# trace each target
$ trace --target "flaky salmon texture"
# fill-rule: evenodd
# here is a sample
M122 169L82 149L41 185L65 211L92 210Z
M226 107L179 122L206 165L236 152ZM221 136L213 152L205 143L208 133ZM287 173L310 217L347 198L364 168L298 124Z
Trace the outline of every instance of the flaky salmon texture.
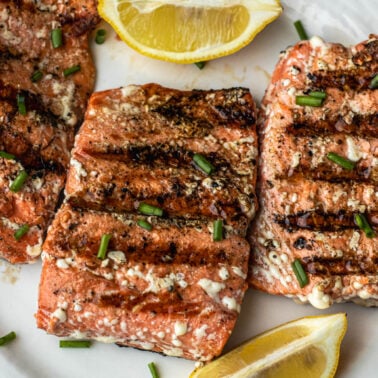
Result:
M76 138L66 186L66 200L50 227L43 249L43 262L37 318L38 327L58 336L92 339L149 350L200 361L208 361L220 354L235 324L247 285L246 281L250 248L245 238L247 229L256 209L255 195L257 144L255 125L255 106L249 91L243 88L203 91L179 91L148 83L143 86L132 85L118 89L95 93L91 97L84 122ZM111 236L105 260L96 256L104 234ZM162 216L140 214L140 203L151 205L163 211ZM213 241L215 220L223 220L223 241ZM203 158L215 168L210 174L193 161L195 155ZM140 221L148 222L150 230L140 226Z
M88 34L99 21L95 1L82 2L73 0L67 1L0 1L0 204L0 257L12 263L28 263L36 261L40 254L43 239L48 225L53 217L60 193L63 188L74 139L74 131L82 121L88 98L93 89L95 76L95 69L88 48ZM11 190L12 184L23 170L28 174L28 178L18 190ZM62 45L54 47L51 40L51 34L54 29L62 31ZM65 70L79 66L81 70L71 75L64 75ZM14 234L24 226L28 231L23 235L15 238Z
M272 80L263 100L263 115L260 130L260 145L261 149L258 191L261 209L249 234L249 239L252 246L249 275L249 282L254 287L273 294L283 294L322 309L328 307L334 302L352 301L369 306L378 306L378 140L378 90L371 87L371 82L378 72L378 41L376 35L371 35L368 40L349 49L339 44L326 43L316 36L309 41L303 41L283 52L273 74ZM311 91L323 91L327 95L321 107L296 105L296 96L306 94ZM292 266L294 259L298 260L309 280L308 284L301 288ZM373 237L369 237L356 223L355 218L364 215L374 232ZM337 154L353 165L350 169L346 169L327 157L329 153Z

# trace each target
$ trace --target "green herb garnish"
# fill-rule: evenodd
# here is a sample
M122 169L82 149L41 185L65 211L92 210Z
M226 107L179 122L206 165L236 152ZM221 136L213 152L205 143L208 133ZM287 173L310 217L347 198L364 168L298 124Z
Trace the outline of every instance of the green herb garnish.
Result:
M202 170L204 172L209 175L215 170L215 167L202 155L197 153L193 155L193 160L196 166Z
M23 236L28 233L29 229L30 229L29 225L25 224L23 225L15 231L14 236L14 238L18 241L20 241Z
M79 65L75 65L73 66L68 68L63 71L63 75L66 77L71 75L81 70L81 66Z
M101 240L100 245L98 250L97 257L98 258L102 260L105 259L109 242L112 236L111 234L103 234Z
M13 331L2 337L0 337L0 346L1 346L5 345L10 342L16 338L16 333Z
M24 170L22 170L15 179L10 186L10 190L13 192L17 192L21 190L21 189L28 177L28 173Z
M215 220L213 224L213 240L215 241L219 241L223 240L223 220L221 219L217 219L219 220Z
M300 260L296 258L292 264L292 268L295 274L301 288L302 288L308 284L309 282L306 272L304 270Z
M96 33L95 40L96 43L99 44L103 44L105 42L106 36L106 30L104 29L98 29Z
M307 34L305 30L301 21L299 20L298 20L294 22L294 26L301 40L307 40L309 39Z
M63 42L63 38L62 31L60 28L56 28L51 31L51 39L53 48L58 48L62 46Z
M148 221L142 220L138 220L137 222L138 226L139 226L144 229L148 231L151 231L153 227L152 226Z
M87 340L60 340L59 343L60 348L89 348L91 345L91 341Z
M356 163L337 154L332 152L330 152L327 154L327 158L333 162L346 169L351 171L352 170L355 168Z
M162 216L163 214L163 210L160 208L156 206L150 205L142 202L142 203L139 204L138 209L139 212L145 215L149 215Z
M354 220L357 226L365 233L368 238L373 238L375 235L374 231L368 222L368 221L364 215L360 213L358 213L354 215Z

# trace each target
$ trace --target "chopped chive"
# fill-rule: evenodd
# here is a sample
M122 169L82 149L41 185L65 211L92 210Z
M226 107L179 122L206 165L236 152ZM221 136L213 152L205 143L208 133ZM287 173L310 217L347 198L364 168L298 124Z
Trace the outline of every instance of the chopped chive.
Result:
M327 154L327 158L333 162L350 171L354 169L356 164L356 163L337 154L332 152L331 152Z
M318 107L322 106L324 99L322 98L315 97L311 96L299 95L297 96L296 97L296 103L297 105L306 106Z
M105 42L106 36L106 30L104 29L98 29L96 33L95 40L96 43L99 44L103 44Z
M62 30L60 28L56 28L51 31L51 39L53 48L58 48L62 46L63 42Z
M369 88L374 89L378 88L378 74L376 74L373 79L372 79L370 83Z
M154 362L152 362L148 364L148 367L151 373L152 378L159 378L159 374L157 370L156 365L155 366Z
M201 70L205 67L206 63L205 61L200 61L202 62L195 62L194 64Z
M301 40L307 40L309 39L307 34L305 30L301 21L299 20L298 20L294 22L294 26Z
M309 282L306 272L305 272L301 263L299 259L295 259L293 263L292 264L292 268L300 285L301 289L302 288L308 284Z
M29 225L25 224L23 225L15 231L14 236L14 238L18 241L20 241L23 236L28 232L30 228Z
M25 96L18 94L17 95L17 102L18 110L21 115L25 115L27 114L25 102Z
M10 190L13 192L17 192L21 189L25 182L28 177L28 175L26 171L24 170L22 170L15 179L10 186Z
M14 158L15 160L15 155L8 153L4 151L0 151L0 157L7 159L13 160Z
M42 71L38 70L34 72L31 76L31 81L34 83L40 81L43 76L43 75Z
M209 175L215 170L215 167L202 155L197 153L193 155L193 160L196 165L197 166L204 172Z
M327 95L326 92L322 91L311 91L309 94L309 96L322 99L324 100L325 99Z
M138 226L139 226L144 229L148 231L151 231L153 227L152 226L150 223L144 220L138 220L137 222Z
M359 213L358 213L354 215L354 220L358 227L365 233L368 238L373 238L375 235L374 231L368 222L366 218L363 214Z
M213 224L213 241L222 241L223 239L223 220L221 219L217 219L219 220L215 220Z
M162 216L163 215L163 211L161 208L151 205L141 202L138 207L138 211L143 214L148 215Z
M2 337L0 337L0 346L2 346L10 342L16 338L16 333L13 331Z
M103 260L106 256L108 245L112 235L108 234L103 234L101 240L100 245L98 250L97 257L98 258Z
M91 341L89 340L60 340L59 343L60 348L89 348L91 345Z
M68 68L63 71L63 75L66 77L75 73L81 70L81 66L79 65L75 65L73 66Z

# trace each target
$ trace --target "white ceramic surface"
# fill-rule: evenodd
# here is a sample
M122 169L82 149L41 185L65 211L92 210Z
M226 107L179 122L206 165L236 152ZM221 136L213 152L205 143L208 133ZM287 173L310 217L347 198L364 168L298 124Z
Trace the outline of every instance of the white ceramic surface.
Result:
M139 55L117 40L109 27L104 25L110 31L106 44L92 47L98 70L96 90L107 89L133 83L138 84L152 82L181 89L200 88L204 89L237 86L245 86L250 88L256 100L260 101L280 51L299 40L292 22L300 18L310 35L318 35L329 41L353 44L367 38L369 33L378 33L378 0L361 0L357 1L329 0L308 1L304 0L283 1L285 10L282 16L267 28L248 46L234 55L211 62L201 71L193 65L179 65L158 61ZM5 378L76 378L89 377L136 378L151 377L146 364L153 361L157 364L162 378L174 378L187 377L194 367L193 362L132 349L97 343L91 349L79 350L59 349L57 337L46 335L43 331L36 329L34 315L36 308L40 263L31 266L13 267L0 260L0 336L13 329L19 335L13 343L0 349L0 377ZM349 325L342 347L338 377L349 378L363 377L370 378L377 377L378 335L378 309L360 307L353 304L335 305L326 311L319 311L308 305L297 305L289 299L271 296L251 290L246 295L236 327L227 345L226 350L259 333L278 324L304 316L324 313L347 312Z

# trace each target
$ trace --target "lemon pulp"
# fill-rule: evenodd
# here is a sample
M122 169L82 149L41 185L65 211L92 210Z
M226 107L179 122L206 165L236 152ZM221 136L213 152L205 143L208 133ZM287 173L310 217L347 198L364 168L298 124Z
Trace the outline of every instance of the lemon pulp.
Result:
M232 0L202 1L194 0L178 1L170 0L164 2L147 0L145 1L99 0L98 10L101 16L112 25L120 37L133 48L143 54L160 59L182 63L187 63L211 59L230 54L238 50L250 42L258 32L280 15L282 9L278 0Z
M302 318L282 325L264 333L250 340L233 350L201 368L197 369L191 374L190 378L254 378L258 377L271 378L279 377L284 378L300 377L313 378L329 378L334 376L338 365L340 345L346 330L347 323L345 314L326 315Z

